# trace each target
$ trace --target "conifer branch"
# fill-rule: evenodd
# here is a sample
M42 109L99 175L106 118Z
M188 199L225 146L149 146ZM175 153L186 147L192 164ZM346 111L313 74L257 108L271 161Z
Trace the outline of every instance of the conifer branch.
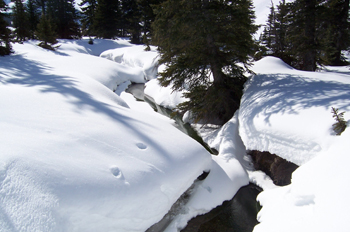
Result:
M344 132L347 126L347 124L345 120L344 119L344 114L345 112L338 113L338 110L340 110L333 107L332 108L333 117L336 121L337 122L332 125L333 130L336 134L337 135L341 135L342 132Z

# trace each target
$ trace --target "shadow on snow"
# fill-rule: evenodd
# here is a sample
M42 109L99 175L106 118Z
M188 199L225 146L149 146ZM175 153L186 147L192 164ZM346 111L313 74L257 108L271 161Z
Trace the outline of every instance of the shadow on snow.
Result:
M81 90L77 86L77 81L70 77L56 75L48 73L50 67L38 62L29 60L22 55L18 55L13 55L4 57L0 57L0 67L10 71L11 73L17 77L10 78L6 78L4 74L0 72L0 84L4 85L9 84L21 85L28 87L39 86L42 93L57 93L66 97L68 103L73 105L78 111L85 107L90 107L95 113L103 114L107 116L117 123L119 123L135 133L135 136L139 136L141 140L160 151L163 155L168 153L158 142L153 139L138 127L138 123L151 128L155 127L149 123L117 113L118 110L125 112L127 108L120 106L113 106L94 99L93 96ZM131 123L132 120L135 123Z

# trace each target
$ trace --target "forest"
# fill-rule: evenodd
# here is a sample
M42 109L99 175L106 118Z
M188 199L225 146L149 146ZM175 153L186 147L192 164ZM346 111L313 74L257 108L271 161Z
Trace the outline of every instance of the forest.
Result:
M339 66L348 64L342 53L350 48L349 0L297 0L290 2L282 0L276 6L271 3L270 12L266 25L254 25L254 9L250 0L217 1L201 0L182 1L168 0L83 0L77 5L74 0L13 0L11 9L5 4L4 0L0 0L0 55L7 55L11 53L11 42L21 42L31 39L42 41L37 45L54 51L58 39L77 39L87 36L91 38L89 42L93 45L93 38L111 39L121 37L129 37L132 44L145 44L147 50L151 44L157 46L160 56L159 62L167 67L160 75L160 81L163 86L172 85L174 90L188 89L186 96L191 100L178 106L178 110L183 112L191 110L196 121L220 124L227 122L239 106L246 77L245 73L250 72L249 66L251 61L260 59L265 56L275 56L297 69L307 71L315 71L319 65L332 65ZM258 27L264 27L258 40L254 37ZM209 113L206 109L211 109Z

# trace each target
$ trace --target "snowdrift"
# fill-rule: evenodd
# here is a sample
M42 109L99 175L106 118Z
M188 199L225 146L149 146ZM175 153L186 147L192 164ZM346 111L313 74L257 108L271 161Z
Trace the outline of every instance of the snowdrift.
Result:
M61 40L59 49L55 52L44 50L36 46L34 41L13 45L15 53L10 56L0 58L0 131L0 224L0 231L144 231L163 216L177 199L203 171L209 169L212 161L210 156L205 149L172 126L170 119L156 117L151 112L143 114L129 106L123 99L111 91L120 84L143 76L142 72L90 54L94 48L87 46L87 40L77 41L69 41ZM102 47L115 46L125 46L108 40Z
M254 232L295 231L349 231L350 229L346 219L347 215L347 209L350 205L347 200L346 196L350 190L350 185L346 179L350 174L349 168L345 167L350 161L349 154L350 146L348 142L350 138L350 131L348 127L341 136L336 136L332 129L332 124L336 122L332 119L331 107L338 108L340 112L345 112L345 119L349 119L350 105L350 71L343 68L326 68L319 72L305 72L296 70L283 63L279 58L267 57L255 63L253 70L257 75L253 76L246 85L239 113L239 133L247 150L269 151L301 166L292 174L292 185L264 191L257 197L263 207L258 216L260 224L255 227Z

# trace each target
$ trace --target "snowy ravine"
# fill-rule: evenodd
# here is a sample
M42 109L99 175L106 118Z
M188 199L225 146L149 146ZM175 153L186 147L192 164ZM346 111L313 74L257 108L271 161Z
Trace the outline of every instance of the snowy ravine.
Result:
M184 209L183 213L173 220L167 231L176 231L184 226L191 217L207 212L224 201L231 199L241 186L248 184L248 174L237 159L237 156L243 157L245 150L242 143L238 149L232 138L238 129L237 119L232 119L230 126L217 132L219 136L215 146L223 156L212 157L201 145L181 132L173 126L173 121L156 113L146 104L137 101L123 90L131 81L141 83L156 76L153 67L157 55L156 51L145 52L143 46L134 46L123 40L95 40L93 46L88 45L88 39L81 40L60 40L59 49L55 52L36 47L37 41L31 41L20 44L13 44L14 54L0 58L0 128L2 132L0 138L0 231L144 231L162 218L168 211L172 205L203 171L210 171L209 176L201 183ZM97 56L104 51L101 57Z
M214 147L219 138L227 138L233 145L229 154L242 154L243 150L237 152L237 148L251 150L268 151L297 164L301 166L292 174L292 184L284 187L276 187L268 177L259 171L253 171L247 163L248 157L244 156L236 156L249 175L250 181L262 187L264 191L258 196L258 200L263 207L258 216L259 224L254 228L254 232L291 232L300 231L304 232L315 231L321 232L336 231L350 231L350 226L347 222L349 203L346 197L350 190L350 184L347 179L350 175L350 169L346 167L350 160L349 156L350 144L350 129L348 128L338 137L332 129L332 125L335 121L331 112L332 107L338 108L340 112L345 112L345 118L349 126L350 110L350 67L323 67L319 72L308 72L295 70L276 57L267 57L254 63L251 69L257 74L249 78L246 84L237 121L236 116L222 127L223 133L216 131L209 133L202 129L203 135L207 142ZM145 92L154 97L159 104L172 108L175 103L185 100L180 98L181 93L171 92L171 88L161 88L154 79L147 84ZM236 131L235 127L225 130L231 123L235 125L239 124L239 131L228 137L226 133ZM220 150L219 158L224 152Z
M248 80L240 109L230 121L217 130L197 128L207 143L219 151L219 156L212 156L199 144L176 129L173 121L154 112L147 104L137 101L123 90L132 82L146 83L145 93L152 97L158 104L172 109L179 103L185 100L180 92L172 92L171 88L160 88L156 79L157 52L153 46L151 52L145 52L143 46L132 45L126 40L94 40L94 45L88 45L88 39L76 40L60 40L58 51L48 51L36 46L37 40L13 45L14 54L0 58L0 192L0 232L29 231L61 232L70 231L122 231L142 232L160 220L168 211L172 205L203 171L210 171L208 177L199 184L188 203L167 228L166 232L176 232L185 225L190 218L207 212L224 201L232 198L240 187L252 182L265 189L257 198L263 207L258 216L260 224L255 227L254 232L309 232L350 231L350 225L346 222L349 205L346 196L350 189L348 178L350 171L347 167L350 133L349 127L341 136L336 136L331 128L334 121L331 112L331 107L344 111L346 120L350 120L350 67L324 67L319 73L296 71L277 58L267 57L253 64L252 70L257 74ZM276 188L265 174L253 170L246 155L246 150L267 150L301 166L293 174L291 185ZM270 0L256 0L257 23L263 23L268 16ZM186 113L184 120L190 119Z
M258 216L260 224L255 227L254 232L295 231L350 231L350 226L347 222L348 215L347 210L350 206L347 196L350 190L350 184L347 179L350 175L350 169L346 166L350 160L349 152L350 148L350 129L348 128L338 137L332 129L332 124L336 122L332 117L331 108L334 107L345 113L345 120L350 119L350 67L324 67L320 72L308 72L298 71L290 67L277 58L271 57L266 57L254 64L253 71L257 74L249 80L246 86L239 113L240 135L247 149L254 150L269 151L301 166L292 174L292 184L287 186L265 191L258 196L258 200L263 207Z
M111 91L119 84L127 80L144 80L142 68L131 69L111 61L91 55L101 49L131 45L123 41L96 41L94 46L89 47L86 40L80 41L60 41L60 47L57 52L48 51L36 46L33 41L13 45L15 53L10 56L0 57L0 131L0 220L0 231L144 231L162 217L176 200L204 170L210 170L212 163L212 159L205 149L173 127L172 121L155 113L151 109L141 114L135 101L127 102Z

